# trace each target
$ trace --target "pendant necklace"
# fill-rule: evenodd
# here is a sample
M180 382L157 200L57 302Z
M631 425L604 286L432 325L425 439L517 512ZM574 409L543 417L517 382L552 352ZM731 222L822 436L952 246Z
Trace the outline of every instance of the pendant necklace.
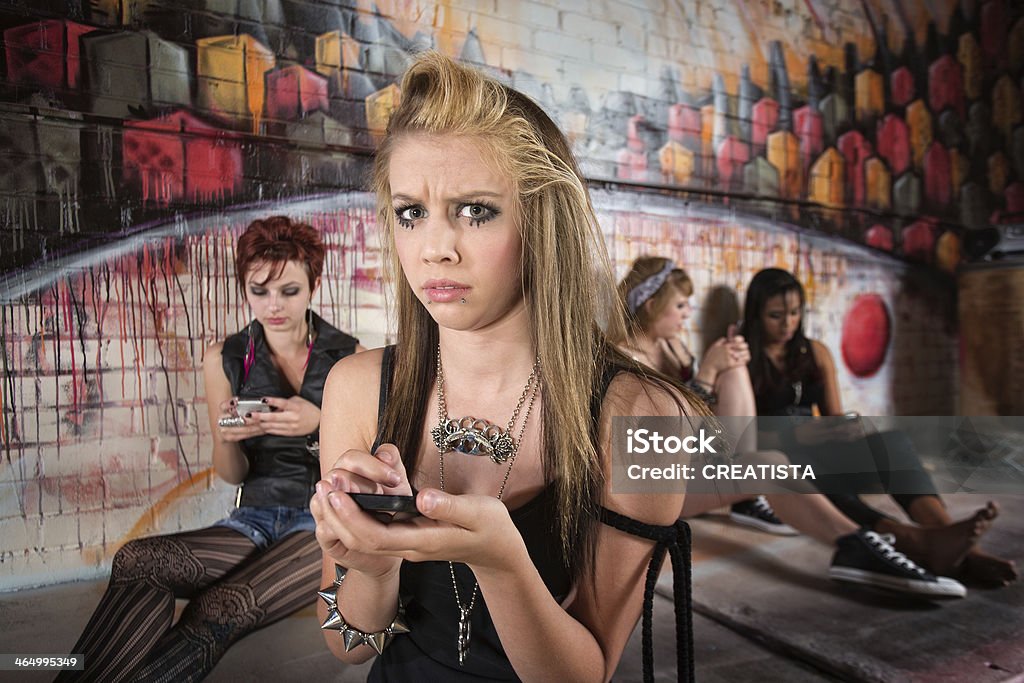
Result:
M439 346L438 345L437 365L438 423L431 431L432 440L441 455L453 450L470 455L488 456L497 464L505 463L513 454L516 446L512 438L513 427L539 373L540 361L538 356L522 393L507 424L504 429L484 419L466 416L457 420L448 418L444 386L444 378Z
M444 378L439 346L437 360L437 378L439 423L431 432L439 454L440 491L445 491L444 465L444 455L453 450L472 455L488 455L496 463L509 462L496 498L501 500L512 470L540 384L540 361L539 354L505 431L485 420L467 417L457 421L448 419L444 390ZM459 612L457 647L459 665L463 665L468 653L471 631L470 618L478 594L479 584L475 581L469 602L464 605L460 597L453 562L448 561L455 599ZM528 397L529 401L517 437L514 441L511 435L521 409Z

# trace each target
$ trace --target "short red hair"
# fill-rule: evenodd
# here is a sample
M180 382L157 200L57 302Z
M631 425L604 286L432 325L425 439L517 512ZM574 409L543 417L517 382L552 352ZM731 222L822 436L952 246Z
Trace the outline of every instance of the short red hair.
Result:
M279 277L287 262L295 261L305 266L311 290L322 273L325 253L325 247L318 232L308 224L293 221L287 216L273 216L265 219L253 221L238 239L235 250L235 265L237 284L244 291L246 276L255 265L272 264L271 273L265 282Z

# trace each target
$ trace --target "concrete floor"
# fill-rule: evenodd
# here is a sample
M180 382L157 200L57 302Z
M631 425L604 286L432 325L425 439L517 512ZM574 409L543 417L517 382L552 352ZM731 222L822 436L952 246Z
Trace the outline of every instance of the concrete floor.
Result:
M776 537L733 525L723 515L711 515L694 521L694 623L697 675L701 682L766 681L918 681L1024 682L1024 583L1001 589L971 589L967 599L952 601L910 601L878 591L846 587L825 578L831 550L805 537ZM311 607L248 637L232 648L207 680L216 683L263 681L334 681L348 683L364 680L367 667L346 667L326 653ZM94 581L0 594L0 653L68 653L104 590L104 581ZM666 572L660 582L655 611L655 661L658 681L675 681L674 620L670 598L671 575ZM1024 564L1024 497L998 496L1004 513L983 544ZM614 680L626 682L641 681L640 636L636 630ZM951 510L963 517L986 499L960 493L946 498ZM50 681L51 672L0 672L0 681Z

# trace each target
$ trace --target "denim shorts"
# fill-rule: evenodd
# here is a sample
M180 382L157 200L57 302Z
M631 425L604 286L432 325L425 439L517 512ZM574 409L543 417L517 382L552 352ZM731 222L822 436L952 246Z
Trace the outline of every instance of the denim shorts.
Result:
M307 508L286 507L282 506L272 507L245 507L234 508L229 518L218 521L214 525L233 529L243 534L262 550L290 534L299 531L315 532L315 521Z

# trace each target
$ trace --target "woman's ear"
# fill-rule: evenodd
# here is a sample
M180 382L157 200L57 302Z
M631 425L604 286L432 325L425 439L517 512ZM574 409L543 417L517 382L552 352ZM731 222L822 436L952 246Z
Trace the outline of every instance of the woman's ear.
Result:
M313 297L319 288L321 284L322 280L321 276L318 276L315 280L311 289L310 298L310 303L312 303Z

